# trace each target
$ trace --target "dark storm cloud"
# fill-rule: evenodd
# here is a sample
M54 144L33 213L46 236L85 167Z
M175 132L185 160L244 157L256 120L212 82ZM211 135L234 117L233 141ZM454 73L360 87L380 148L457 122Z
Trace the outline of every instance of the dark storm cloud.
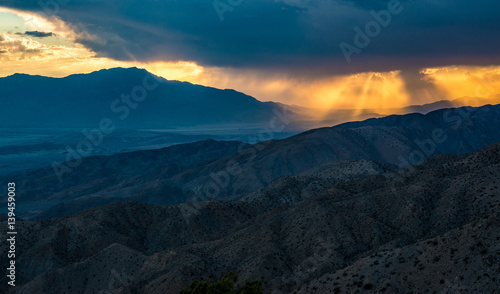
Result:
M77 41L103 56L121 60L155 61L160 60L185 60L194 61L202 65L253 68L266 68L311 74L323 74L408 69L455 64L468 65L500 64L500 40L497 36L500 26L498 15L500 2L491 0L477 2L462 0L443 0L439 1L423 0L400 0L404 11L394 16L388 26L382 28L379 34L371 39L368 46L352 56L352 63L348 64L339 45L342 41L354 46L355 26L364 30L366 24L374 19L370 12L387 8L388 1L373 0L361 1L326 0L219 0L231 7L231 11L224 12L224 21L220 20L211 0L156 1L152 0L118 1L44 0L14 1L4 1L8 7L34 11L41 11L50 16L54 15L73 25L78 33Z
M35 37L42 38L54 36L55 35L51 32L47 32L33 31L27 31L23 34L25 35Z

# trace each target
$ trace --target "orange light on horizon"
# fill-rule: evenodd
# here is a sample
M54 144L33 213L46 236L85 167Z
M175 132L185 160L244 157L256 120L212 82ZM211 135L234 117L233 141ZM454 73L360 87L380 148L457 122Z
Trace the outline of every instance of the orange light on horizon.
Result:
M56 77L61 77L77 73L89 73L97 70L115 67L139 67L170 80L178 80L223 89L233 89L252 96L261 101L271 101L311 108L311 114L318 118L326 115L333 109L350 109L356 115L367 109L378 110L400 108L411 105L429 103L444 99L451 100L467 96L484 98L500 94L500 66L453 66L421 69L420 75L402 77L401 71L379 72L366 72L357 74L313 77L289 75L285 72L273 73L264 70L240 69L202 66L192 61L161 61L148 63L132 61L117 61L110 58L100 57L93 51L75 42L76 34L71 27L60 20L48 20L38 15L0 7L0 13L8 14L20 24L33 30L50 31L56 33L57 37L35 39L5 31L0 31L0 77L18 73L35 74Z
M450 98L453 99L464 97L477 97L486 98L500 94L500 66L490 66L486 67L472 66L450 66L452 67L433 68L425 69L422 72L433 79L435 84L438 85L448 93Z

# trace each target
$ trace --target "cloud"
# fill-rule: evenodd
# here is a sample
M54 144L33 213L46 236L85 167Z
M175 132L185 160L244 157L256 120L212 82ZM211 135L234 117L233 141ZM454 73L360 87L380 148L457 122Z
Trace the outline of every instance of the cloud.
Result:
M0 42L0 50L4 53L10 53L12 58L17 54L18 57L18 58L23 59L27 57L41 54L43 50L47 49L46 45L33 41L22 38L11 38L5 35L1 35Z
M87 73L105 68L120 67L128 67L133 66L129 63L119 62L104 58L96 58L95 53L90 51L82 46L67 46L63 44L51 45L14 34L0 34L0 62L2 66L0 68L0 77L11 75L15 73L23 73L59 77L65 76L76 73Z
M450 97L443 89L439 88L433 75L426 74L423 70L415 70L407 69L399 72L399 77L403 82L407 93L411 96L411 100L413 104L423 104L441 100L459 98L457 97Z
M24 34L24 35L36 37L40 38L44 38L54 36L56 35L51 32L47 32L31 31L26 31Z
M339 46L342 41L353 45L355 34L354 27L364 28L373 18L369 11L378 11L387 7L388 1L373 0L365 1L319 0L286 0L278 1L260 0L244 1L224 13L224 21L220 21L211 1L204 0L178 1L133 0L124 2L108 0L87 2L88 1L68 1L44 14L65 21L74 29L76 41L94 51L98 56L121 60L146 62L183 60L195 62L202 66L246 68L284 71L301 75L327 75L374 71L378 72L441 66L453 64L487 65L500 63L500 39L495 37L500 27L497 13L500 8L499 1L486 0L477 5L465 0L444 0L437 2L429 0L411 1L401 0L404 9L400 14L392 16L390 24L382 29L360 53L352 56L353 62L348 65ZM10 7L44 13L44 9L34 0L24 1L6 1Z
M95 54L82 46L78 47L70 47L62 45L49 45L30 39L32 38L17 37L18 35L14 35L0 34L0 50L2 62L2 69L0 72L7 71L8 67L14 64L22 69L24 69L31 64L40 63L54 62L54 60L61 61L67 59L84 61L94 57ZM28 62L27 64L17 62L20 61L24 61Z

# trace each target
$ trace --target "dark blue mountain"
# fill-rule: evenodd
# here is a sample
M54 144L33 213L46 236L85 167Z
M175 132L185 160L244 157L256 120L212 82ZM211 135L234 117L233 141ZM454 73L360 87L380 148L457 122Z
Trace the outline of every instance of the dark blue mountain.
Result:
M273 108L281 109L282 106L269 102L261 102L252 97L233 90L223 90L191 84L186 82L170 81L154 76L143 69L131 68L115 68L107 70L101 70L93 73L72 75L64 78L54 78L17 74L0 79L0 100L3 106L0 110L0 125L4 127L97 127L102 119L109 118L116 127L135 128L162 128L226 124L267 124L274 115Z

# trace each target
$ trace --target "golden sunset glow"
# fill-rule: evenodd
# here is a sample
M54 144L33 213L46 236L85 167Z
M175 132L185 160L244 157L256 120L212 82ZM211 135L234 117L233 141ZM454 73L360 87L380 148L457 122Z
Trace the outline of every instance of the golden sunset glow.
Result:
M185 81L197 84L202 84L201 76L203 76L206 69L200 66L193 62L177 61L179 62L161 62L145 64L140 64L137 66L145 69L154 74L165 78L170 80L174 80Z
M423 73L437 85L442 89L448 93L448 97L453 97L457 98L464 97L488 97L500 94L500 66L478 67L463 67L455 67L433 68L423 70Z
M46 19L42 16L0 7L0 16L9 21L10 25L3 24L0 28L0 76L7 76L16 73L22 73L61 77L76 73L87 73L101 69L116 67L139 67L170 80L179 80L224 89L234 89L252 96L262 101L273 101L318 109L316 115L320 117L330 109L353 109L359 111L366 109L397 108L417 104L429 103L440 100L449 100L467 96L472 97L488 97L500 94L500 66L479 67L465 66L455 66L423 69L419 74L417 82L425 86L420 89L408 89L408 81L404 80L400 71L382 72L369 72L350 75L342 75L305 78L254 70L246 70L226 68L204 67L190 61L170 61L146 63L117 61L109 58L97 57L96 53L76 42L77 35L71 25L66 24L57 18ZM53 36L42 38L28 36L21 32L30 30L53 32Z
M254 72L237 73L231 70L217 69L202 69L188 81L218 88L233 88L258 98L264 101L275 101L302 106L316 108L320 111L317 116L322 116L321 110L338 109L373 109L396 108L433 102L443 100L452 100L464 97L479 97L486 98L500 94L500 67L496 66L486 67L448 67L436 69L423 69L418 78L427 87L417 90L407 88L400 71L380 73L370 72L344 76L336 76L311 80L286 77Z

